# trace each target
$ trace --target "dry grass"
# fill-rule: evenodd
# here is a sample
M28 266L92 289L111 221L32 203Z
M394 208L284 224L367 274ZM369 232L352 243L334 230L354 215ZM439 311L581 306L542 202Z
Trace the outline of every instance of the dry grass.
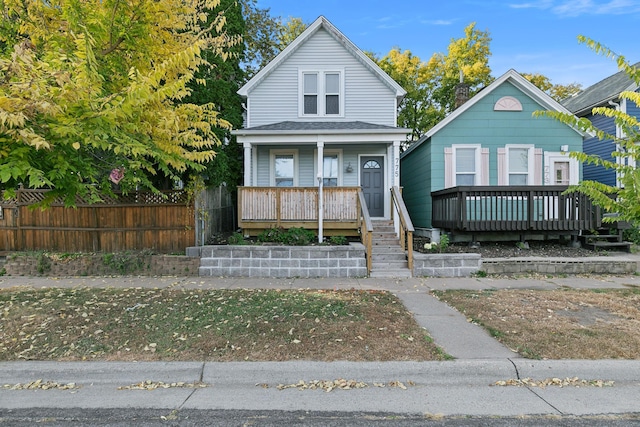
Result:
M289 291L265 290L109 289L81 288L71 289L8 289L0 291L0 360L134 360L279 361L296 359L326 361L442 360L446 357L394 295L380 291Z
M433 292L439 299L446 302L464 314L472 321L486 328L495 338L525 357L540 359L640 359L640 288L631 288L622 290L584 290L566 289L546 291L538 290L490 290L480 291L458 290Z

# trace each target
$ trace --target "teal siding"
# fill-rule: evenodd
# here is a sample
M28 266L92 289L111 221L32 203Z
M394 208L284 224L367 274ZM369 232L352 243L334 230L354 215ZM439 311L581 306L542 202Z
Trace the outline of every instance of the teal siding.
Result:
M401 184L404 188L405 201L415 226L431 228L431 198L430 193L444 188L445 180L445 170L444 149L455 144L478 144L489 149L489 185L498 184L497 150L508 144L521 144L532 145L546 152L559 152L562 145L569 145L569 151L582 151L582 136L566 125L554 119L545 117L533 117L533 113L544 108L507 80L469 108L415 149L402 158L401 169ZM523 111L494 111L494 104L503 96L511 96L519 100L523 107ZM429 174L429 178L424 178L424 174Z
M431 153L428 144L423 144L412 152L411 155L401 160L401 173L400 177L403 188L403 197L414 227L430 227L431 222L432 206L430 194L432 186L432 176L431 167L436 166L431 157Z

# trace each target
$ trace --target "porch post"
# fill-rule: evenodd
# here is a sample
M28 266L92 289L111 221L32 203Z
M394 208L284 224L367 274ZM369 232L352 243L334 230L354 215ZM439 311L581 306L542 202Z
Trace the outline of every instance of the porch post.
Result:
M251 186L251 175L252 167L251 169L252 161L252 144L248 142L243 142L244 154L244 186L247 187Z
M393 147L392 170L392 187L400 187L400 141L393 141ZM395 231L398 236L400 232L400 223L399 214L393 216ZM393 211L394 207L392 204L391 208Z
M322 193L323 185L323 166L324 162L323 160L324 154L323 156L324 141L317 141L317 150L318 154L317 159L317 167L318 175L317 173L318 185L318 242L322 244L323 238L323 191Z

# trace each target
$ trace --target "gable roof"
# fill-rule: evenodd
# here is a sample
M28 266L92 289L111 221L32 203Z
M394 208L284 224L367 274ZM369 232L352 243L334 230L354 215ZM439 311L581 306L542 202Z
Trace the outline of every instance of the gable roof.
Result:
M417 141L409 146L409 148L401 155L403 157L429 139L438 132L497 88L507 81L512 84L526 95L538 103L547 110L553 110L568 114L572 113L513 69L510 69L504 74L489 85L476 94L466 102L455 110L431 129ZM582 136L587 136L587 134L577 129L573 129Z
M566 108L578 116L582 116L591 112L594 107L605 105L618 98L620 93L624 91L634 91L638 89L638 85L623 71L620 71L615 74L606 78L571 97L565 99L561 102ZM640 61L633 66L637 68L640 66Z
M396 95L398 102L406 95L406 91L367 56L362 51L323 16L320 16L302 33L271 61L238 90L238 94L244 97L248 96L249 92L257 85L302 45L311 37L322 28L328 32L332 37L342 45L367 68L389 87Z

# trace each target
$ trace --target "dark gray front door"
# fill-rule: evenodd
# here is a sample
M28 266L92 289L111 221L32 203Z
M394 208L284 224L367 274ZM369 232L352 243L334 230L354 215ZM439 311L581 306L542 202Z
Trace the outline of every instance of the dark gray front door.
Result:
M384 217L384 158L381 156L368 156L361 158L360 171L361 169L361 185L369 213L371 217Z

